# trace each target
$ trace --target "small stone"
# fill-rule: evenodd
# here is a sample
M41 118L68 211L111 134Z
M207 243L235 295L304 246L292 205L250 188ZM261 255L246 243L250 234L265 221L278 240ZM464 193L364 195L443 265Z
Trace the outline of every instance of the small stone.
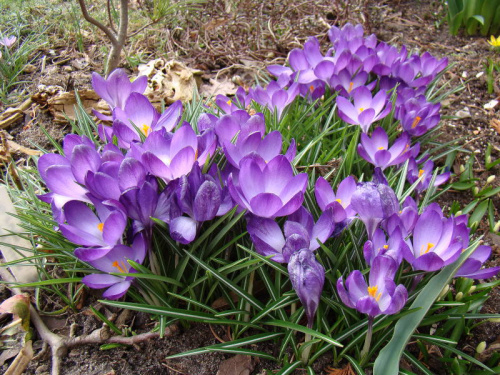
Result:
M496 106L498 105L499 101L495 99L496 100L492 100L484 105L483 107L486 109L492 109Z
M31 64L26 64L23 70L23 73L29 74L33 73L38 70L37 69L36 66L35 66Z
M73 71L73 68L70 66L67 65L63 66L63 71L68 72L68 73Z
M479 72L478 75L477 73L475 77L478 78L479 78L484 75L484 72Z
M36 368L35 373L37 375L44 375L49 373L49 366L44 364L45 365L41 365Z
M468 77L468 73L465 71L463 71L462 74L462 78L464 78L464 79Z
M460 110L455 113L455 116L461 119L468 118L472 117L471 116L469 108L466 107L462 110Z

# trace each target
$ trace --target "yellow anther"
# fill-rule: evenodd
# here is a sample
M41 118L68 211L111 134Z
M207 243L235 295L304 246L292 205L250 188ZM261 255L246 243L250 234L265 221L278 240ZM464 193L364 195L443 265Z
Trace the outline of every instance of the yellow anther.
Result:
M149 126L145 124L142 125L142 130L145 136L149 136L148 135L151 129L150 126Z
M97 228L100 229L98 230L102 232L103 231L104 223L99 223L97 226Z
M419 179L424 173L424 170L422 169L420 169L418 175Z
M420 255L423 255L428 253L435 245L436 244L431 243L427 243L427 248L424 250L425 245L421 247Z
M226 103L227 105L231 105L232 103L231 99L230 101L229 99Z
M382 246L384 247L383 248L387 250L389 247L387 244Z
M364 108L362 107L358 109L360 110L358 111L363 112L364 110Z
M309 88L312 93L314 91L314 87L312 84Z
M421 117L417 116L416 117L413 122L411 126L412 129L416 127L419 123L421 121Z
M371 297L375 298L377 302L380 300L382 293L378 293L377 295L378 290L378 286L376 285L374 286L369 286L367 289L368 293Z
M342 200L340 199L338 199L334 200L340 204L342 204Z
M348 92L349 93L352 91L354 83L352 82L350 82Z
M378 147L378 150L382 150L386 149L382 146Z
M122 273L127 273L127 268L124 261L122 261L119 263L118 261L114 261L112 264L113 267L117 268L118 271Z

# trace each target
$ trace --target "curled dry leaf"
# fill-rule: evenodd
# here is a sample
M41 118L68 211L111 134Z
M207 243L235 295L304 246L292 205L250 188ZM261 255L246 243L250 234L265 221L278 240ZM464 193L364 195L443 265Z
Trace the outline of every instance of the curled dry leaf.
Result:
M148 78L148 86L145 93L156 107L163 102L170 104L180 99L184 103L189 102L192 98L195 91L198 87L199 81L201 77L201 71L192 69L180 62L174 60L168 61L160 58L149 62L146 64L141 64L138 68L140 75L146 75Z
M13 314L13 319L21 319L21 326L26 332L29 328L30 318L30 300L29 295L25 294L18 294L20 295L15 295L7 299L0 304L0 313L6 313Z
M500 134L500 120L498 119L491 119L490 122L490 126L496 131Z

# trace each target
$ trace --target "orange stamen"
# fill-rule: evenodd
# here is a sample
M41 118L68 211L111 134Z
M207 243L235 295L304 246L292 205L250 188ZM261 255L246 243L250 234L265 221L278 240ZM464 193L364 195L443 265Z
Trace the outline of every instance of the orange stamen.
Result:
M309 88L312 93L314 91L314 87L312 84Z
M231 99L230 101L229 99L226 103L227 105L231 105L232 103Z
M97 227L101 233L103 231L104 223L99 223L97 226Z
M382 150L386 149L382 146L378 147L378 150Z
M412 129L416 127L419 123L421 121L421 117L417 116L414 120L411 126Z
M350 82L348 92L349 93L352 91L354 83L352 82Z
M430 243L427 244L427 249L424 250L424 246L422 246L420 253L420 255L423 255L428 253L435 245L436 244Z
M151 127L145 124L142 125L142 130L145 136L148 136L149 133L151 128L149 128Z
M338 199L334 200L340 204L342 204L342 200L340 199Z
M113 267L117 268L118 271L122 273L127 273L127 268L123 260L119 263L118 261L114 261L112 264Z
M360 110L358 111L363 112L364 110L364 108L362 107L358 109Z
M424 171L423 169L420 169L418 175L419 178L423 175Z
M387 250L389 246L386 244L387 245L383 245L383 248Z
M371 297L375 298L377 302L380 300L382 293L378 293L377 295L378 290L378 286L376 285L374 286L369 286L367 289L368 293Z

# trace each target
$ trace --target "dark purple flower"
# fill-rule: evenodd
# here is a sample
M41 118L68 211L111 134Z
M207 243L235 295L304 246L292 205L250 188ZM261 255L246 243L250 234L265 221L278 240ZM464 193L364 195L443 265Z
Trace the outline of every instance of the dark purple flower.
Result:
M337 282L337 291L343 303L349 307L355 309L372 317L382 314L389 315L399 312L404 306L407 300L408 293L405 287L401 284L397 286L394 282L394 276L397 269L397 264L395 260L390 257L383 255L379 255L373 261L369 276L369 284L367 284L361 272L357 270L354 271L347 277L345 287L341 276Z
M486 279L494 277L500 272L500 267L495 267L480 269L483 265L489 258L491 254L491 247L482 245L475 250L463 264L460 268L455 275L455 277L464 277L474 279Z
M91 274L86 276L82 279L82 283L93 289L109 288L103 294L104 298L112 300L122 297L128 290L134 278L130 276L124 276L110 275L110 273L125 274L133 273L135 270L128 264L128 259L140 264L144 261L147 248L144 238L140 235L135 237L131 247L123 245L116 245L106 254L103 257L87 262L95 268L108 274Z
M406 161L412 154L409 149L410 147L410 138L407 133L403 133L399 138L394 141L393 145L389 149L389 142L387 134L382 127L378 127L373 131L371 139L366 133L361 133L361 142L358 146L358 152L361 157L376 167L380 167L382 170L390 166L400 164ZM420 148L418 142L414 147Z
M233 200L243 208L258 216L268 218L272 218L289 215L296 211L302 204L308 180L308 175L304 173L294 176L292 166L285 156L281 155L276 156L267 163L259 155L251 155L242 159L240 163L240 170L238 174L233 173L229 176L228 183L229 190Z
M386 92L380 91L372 97L372 92L366 87L363 86L359 87L351 93L355 103L352 103L347 99L339 95L336 100L337 102L339 117L346 122L353 125L357 125L361 126L363 132L367 133L372 123L385 117L391 111L391 105L388 101L388 96Z
M312 328L314 322L314 318L320 299L323 288L325 277L325 271L322 265L316 259L314 253L309 250L304 248L292 254L288 266L288 272L292 285L304 307L308 321L307 327Z
M406 89L398 90L398 96L396 102L395 118L399 120L404 130L413 136L420 136L424 134L429 130L435 127L440 122L440 103L434 104L428 101L424 95L417 95L414 89L408 88L407 87Z
M365 225L369 240L372 239L378 225L384 220L388 218L395 213L399 212L399 202L392 188L384 184L378 184L371 182L359 183L356 190L353 194L351 200L352 207L357 213Z

